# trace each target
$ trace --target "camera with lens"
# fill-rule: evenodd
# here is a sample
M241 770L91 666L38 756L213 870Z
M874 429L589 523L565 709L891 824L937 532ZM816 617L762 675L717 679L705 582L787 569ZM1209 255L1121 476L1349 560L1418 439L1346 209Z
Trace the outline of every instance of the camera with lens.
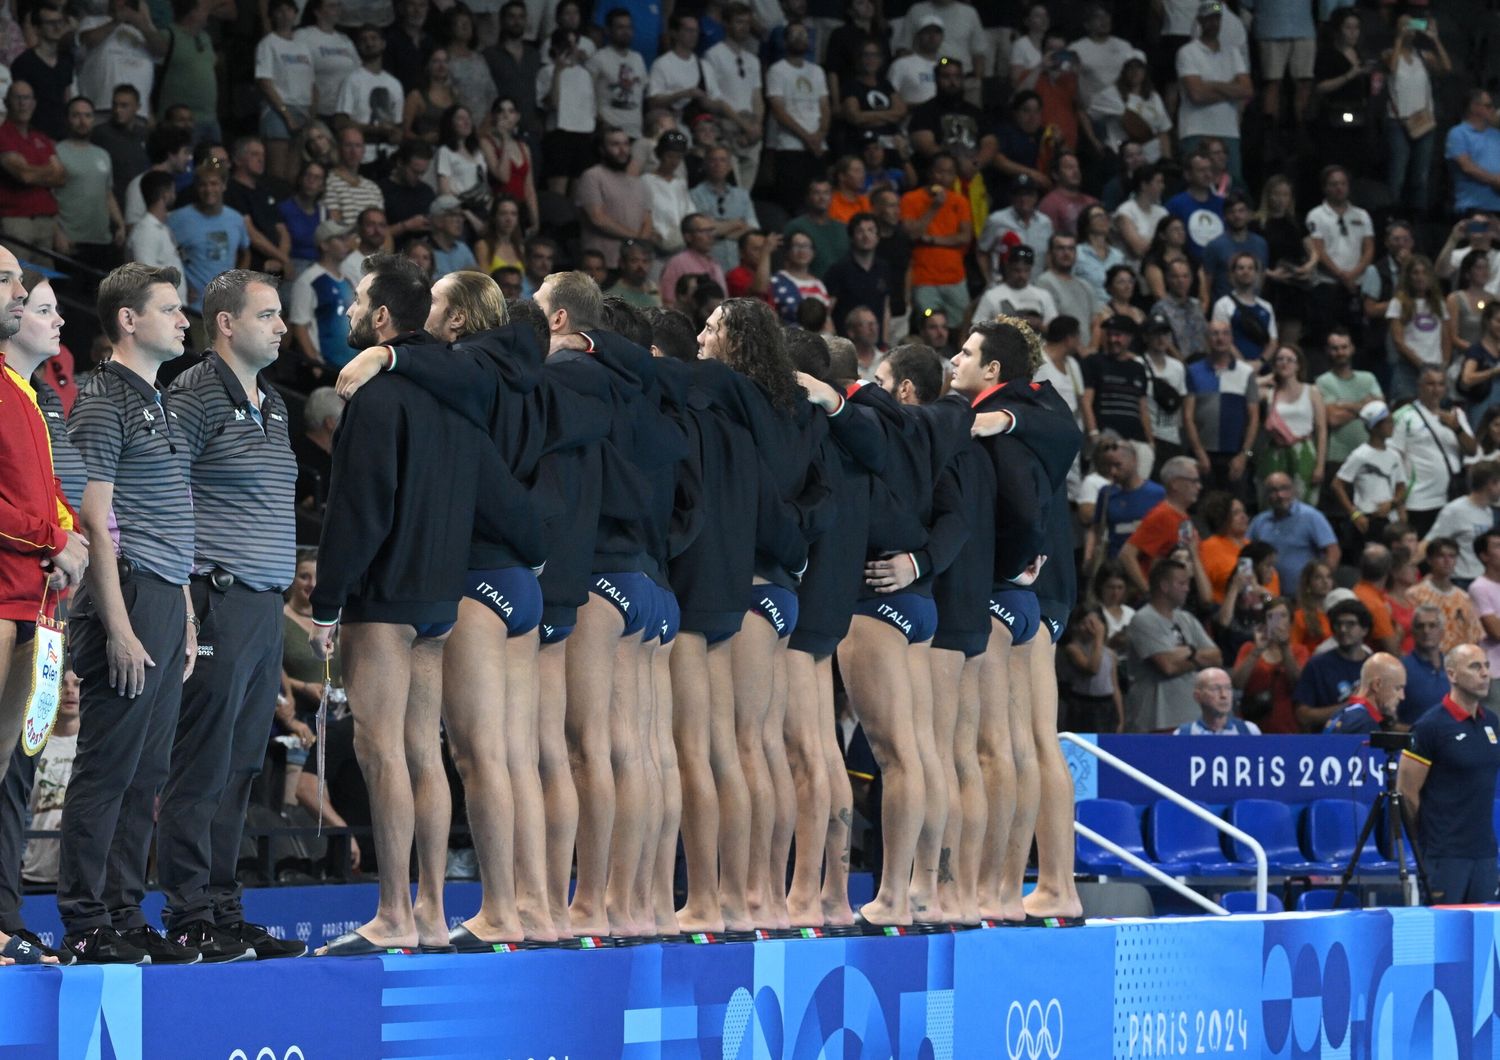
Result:
M1377 732L1370 733L1370 744L1372 748L1384 751L1389 754L1394 754L1405 750L1412 746L1412 735L1408 732Z

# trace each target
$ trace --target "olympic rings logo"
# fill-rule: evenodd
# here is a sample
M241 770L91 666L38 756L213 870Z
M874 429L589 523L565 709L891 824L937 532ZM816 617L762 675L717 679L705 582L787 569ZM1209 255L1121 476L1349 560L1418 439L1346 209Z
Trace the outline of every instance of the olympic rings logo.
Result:
M297 1045L291 1045L286 1049L285 1053L280 1055L271 1047L261 1047L255 1055L253 1060L306 1060L303 1052ZM252 1060L249 1055L246 1050L237 1048L229 1055L228 1060Z
M1061 1003L1055 996L1044 1007L1040 1001L1033 999L1024 1008L1020 1001L1011 1001L1006 1020L1006 1049L1009 1060L1057 1060L1062 1054L1064 1027Z

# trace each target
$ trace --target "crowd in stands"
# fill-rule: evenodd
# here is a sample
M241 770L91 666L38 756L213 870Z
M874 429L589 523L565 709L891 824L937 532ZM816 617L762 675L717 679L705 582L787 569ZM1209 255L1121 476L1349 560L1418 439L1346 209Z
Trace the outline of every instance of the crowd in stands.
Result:
M632 305L680 308L700 326L725 297L762 297L787 325L851 339L867 381L889 349L911 340L950 356L969 323L1004 313L1028 319L1046 338L1044 378L1072 405L1090 441L1072 482L1084 598L1059 652L1065 726L1094 731L1175 730L1200 718L1199 672L1228 671L1237 718L1271 734L1319 731L1340 711L1370 650L1395 652L1407 668L1407 697L1392 725L1408 724L1446 688L1440 656L1459 642L1480 642L1500 668L1500 299L1500 128L1481 73L1449 54L1466 29L1416 1L1343 7L1286 0L1167 0L1162 4L967 3L963 0L684 0L662 5L634 0L259 0L3 0L0 4L0 239L83 296L99 273L125 260L181 267L189 307L220 271L247 266L282 278L289 330L274 376L292 397L299 465L299 541L316 542L340 400L330 385L349 357L347 313L365 257L394 249L434 279L464 268L491 273L508 299L531 297L547 273L576 266ZM304 726L314 679L289 658L286 726ZM289 646L299 633L298 589L288 607ZM293 774L285 801L307 795Z

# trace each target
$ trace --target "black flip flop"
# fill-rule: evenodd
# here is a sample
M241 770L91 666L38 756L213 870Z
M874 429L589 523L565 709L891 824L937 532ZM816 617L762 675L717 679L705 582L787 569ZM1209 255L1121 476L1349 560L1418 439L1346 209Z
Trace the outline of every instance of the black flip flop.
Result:
M1059 916L1034 916L1028 915L1025 920L1020 926L1044 928L1073 928L1085 926L1085 917Z
M350 931L327 943L320 956L349 957L395 955L410 955L417 951L412 947L391 947L378 945L355 931Z
M906 933L910 935L935 935L951 933L951 926L946 922L914 922L907 928Z
M589 950L615 948L616 944L610 936L576 936L566 939L560 939L557 944L557 948L572 950Z
M827 925L821 929L823 937L834 938L842 938L859 937L863 934L858 924L850 924L848 925Z
M729 943L752 942L758 941L758 931L753 930L727 930L715 935L716 940Z
M1016 928L1028 926L1024 920L1013 920L1006 918L995 917L991 918L982 918L978 926L982 929L993 929Z
M454 952L466 954L515 952L523 948L523 942L506 940L492 942L481 938L460 923L449 931L449 944L446 948L440 949L423 947L423 952Z
M18 936L12 936L0 952L0 956L11 959L18 965L42 965L44 955L41 948Z

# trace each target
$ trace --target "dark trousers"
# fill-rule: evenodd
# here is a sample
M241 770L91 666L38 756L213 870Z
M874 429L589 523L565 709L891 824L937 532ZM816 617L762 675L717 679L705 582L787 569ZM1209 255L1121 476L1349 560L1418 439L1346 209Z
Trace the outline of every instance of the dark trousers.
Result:
M261 769L273 720L281 672L282 639L281 596L274 591L257 592L235 585L223 592L196 577L190 586L194 608L201 624L196 668L184 686L169 775L163 792L158 830L158 875L166 900L164 924L170 934L187 925L204 922L230 924L244 919L236 870L252 782Z
M0 930L10 935L26 926L19 912L22 894L21 871L25 845L25 814L36 772L37 758L25 754L18 742L11 756L8 771L0 787Z
M1425 862L1429 891L1429 904L1494 903L1497 899L1497 863L1494 857L1477 859L1431 858Z
M77 755L64 803L58 889L59 912L67 934L110 926L125 930L146 924L139 905L144 897L156 797L166 777L181 699L186 617L183 588L138 571L120 587L131 629L156 666L146 668L143 692L133 700L116 694L109 682L106 628L87 593L75 606L71 620L73 669L82 682Z

